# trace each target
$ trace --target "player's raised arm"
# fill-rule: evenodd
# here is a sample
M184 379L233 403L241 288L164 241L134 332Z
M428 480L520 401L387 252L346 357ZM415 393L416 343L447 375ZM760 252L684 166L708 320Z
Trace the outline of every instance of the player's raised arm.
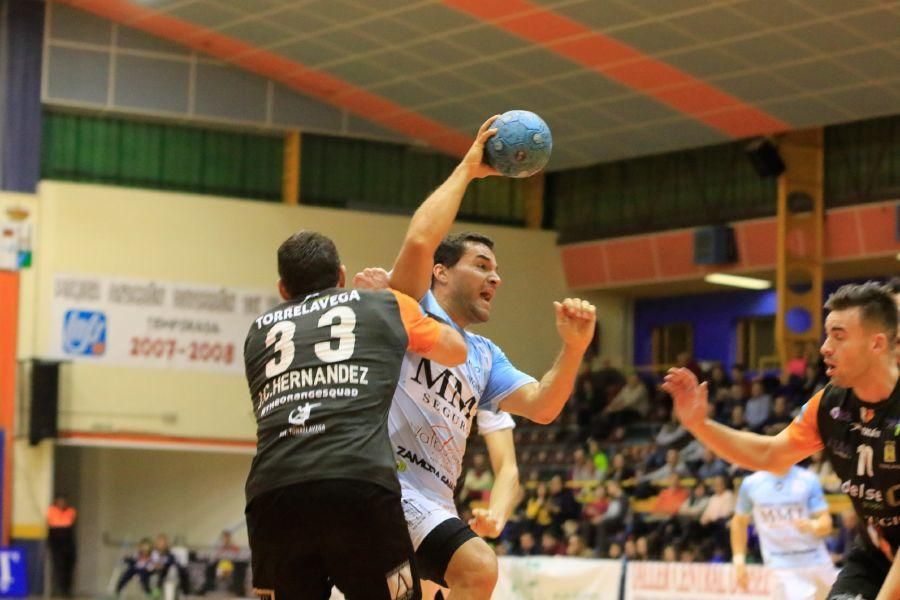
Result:
M554 302L557 330L563 345L553 365L538 382L523 386L510 394L500 402L500 409L522 416L541 424L548 424L558 416L571 394L578 368L585 352L593 337L596 325L596 309L590 302L576 298L569 298L561 302Z
M430 287L434 253L441 241L448 233L456 217L463 197L470 182L474 179L500 174L482 161L485 142L497 131L490 126L499 115L494 115L483 123L472 145L460 163L446 180L422 203L413 216L401 249L393 266L390 282L390 286L420 301Z
M461 334L452 327L436 320L426 315L415 300L397 291L391 290L397 299L401 317L409 340L407 350L415 353L444 365L452 367L465 362L467 355L467 345Z
M821 393L813 397L804 408L800 416L787 428L774 437L735 430L707 418L708 399L706 383L699 385L696 376L687 368L677 368L669 371L662 386L673 398L675 412L681 423L705 446L718 456L731 463L750 470L764 470L779 474L785 473L790 467L823 447L816 423L816 414Z

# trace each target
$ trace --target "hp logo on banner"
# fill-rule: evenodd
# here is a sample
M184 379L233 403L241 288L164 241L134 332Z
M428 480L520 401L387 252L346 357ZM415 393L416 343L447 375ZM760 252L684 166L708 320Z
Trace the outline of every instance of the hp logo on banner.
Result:
M106 346L107 328L107 322L105 313L97 311L77 310L67 310L64 317L62 341L62 349L66 354L86 356L98 356L104 354Z

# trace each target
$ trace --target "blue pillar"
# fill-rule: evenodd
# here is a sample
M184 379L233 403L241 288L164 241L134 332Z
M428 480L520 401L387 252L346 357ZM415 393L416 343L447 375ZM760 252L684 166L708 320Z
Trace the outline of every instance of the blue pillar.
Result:
M3 21L0 25L4 34L0 38L0 62L0 106L2 110L0 129L0 190L33 193L40 178L41 139L42 135L41 82L44 18L44 3L36 0L16 0L0 2L0 11Z

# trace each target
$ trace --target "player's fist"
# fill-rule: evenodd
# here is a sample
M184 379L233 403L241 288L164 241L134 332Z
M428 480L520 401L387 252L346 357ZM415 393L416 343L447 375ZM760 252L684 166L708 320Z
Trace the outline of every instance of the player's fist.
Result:
M387 289L389 286L389 274L385 269L379 268L366 268L354 276L353 285L355 288L375 290Z
M482 537L491 538L495 538L499 536L502 530L503 526L499 518L492 513L489 509L479 508L473 509L473 517L469 521L469 525L474 532Z
M560 302L554 302L557 329L561 339L568 346L583 352L585 351L593 338L596 326L596 307L586 300L575 298L567 298Z

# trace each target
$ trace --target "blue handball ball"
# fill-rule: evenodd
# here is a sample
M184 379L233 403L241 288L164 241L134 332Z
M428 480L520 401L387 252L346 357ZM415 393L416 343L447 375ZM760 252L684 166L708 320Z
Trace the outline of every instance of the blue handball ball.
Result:
M550 158L552 147L552 136L549 127L537 114L523 110L511 110L503 114L494 121L492 127L498 129L497 133L487 140L485 150L487 162L503 175L516 178L529 177L544 168Z

